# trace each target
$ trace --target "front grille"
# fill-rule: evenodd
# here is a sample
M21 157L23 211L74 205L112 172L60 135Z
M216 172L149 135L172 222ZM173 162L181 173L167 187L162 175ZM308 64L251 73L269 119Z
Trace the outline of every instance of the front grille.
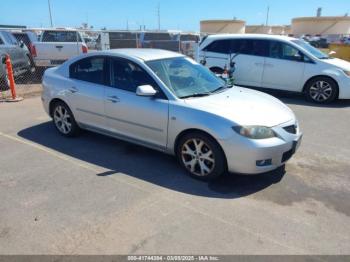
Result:
M297 133L297 127L295 125L291 125L291 126L284 127L284 131L285 129L288 133L295 134Z

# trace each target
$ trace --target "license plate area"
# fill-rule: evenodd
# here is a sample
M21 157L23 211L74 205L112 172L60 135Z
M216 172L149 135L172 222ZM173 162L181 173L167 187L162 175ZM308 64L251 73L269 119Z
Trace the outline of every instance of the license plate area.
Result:
M62 64L67 60L52 60L50 61L52 65L58 65Z

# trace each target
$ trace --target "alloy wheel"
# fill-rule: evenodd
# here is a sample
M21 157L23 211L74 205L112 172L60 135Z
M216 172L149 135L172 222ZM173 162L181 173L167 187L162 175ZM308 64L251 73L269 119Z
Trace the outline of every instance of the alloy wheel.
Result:
M326 101L331 97L333 93L333 89L331 85L328 82L319 80L321 81L319 81L315 82L310 88L309 90L310 96L312 99L318 102L322 102Z
M56 107L54 113L54 121L56 126L59 130L61 132L64 134L67 134L71 132L72 128L71 116L70 115L67 109L60 105Z
M193 174L197 176L203 177L208 175L214 170L215 166L215 159L213 151L203 140L194 138L186 141L183 145L181 149L181 158L186 169Z

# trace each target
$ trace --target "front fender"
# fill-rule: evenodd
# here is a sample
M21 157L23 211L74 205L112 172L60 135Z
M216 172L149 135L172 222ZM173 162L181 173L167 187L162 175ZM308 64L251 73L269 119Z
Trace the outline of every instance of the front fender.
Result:
M167 148L169 152L174 152L176 139L177 139L178 135L187 130L192 129L200 130L205 132L209 134L213 137L218 140L224 140L229 139L232 135L232 126L234 126L233 122L224 118L211 113L183 105L183 106L176 104L170 102L169 107L168 139Z

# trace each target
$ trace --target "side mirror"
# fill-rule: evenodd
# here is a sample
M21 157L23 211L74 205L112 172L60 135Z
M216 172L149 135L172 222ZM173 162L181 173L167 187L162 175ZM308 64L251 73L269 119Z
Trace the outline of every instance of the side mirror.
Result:
M22 40L19 42L19 45L22 49L24 46L24 42Z
M6 57L2 57L1 59L1 63L4 64L6 64Z
M206 65L207 61L204 59L200 61L200 64L204 66Z
M157 93L157 91L150 85L143 85L138 87L137 88L136 93L138 96L151 97L155 96Z

